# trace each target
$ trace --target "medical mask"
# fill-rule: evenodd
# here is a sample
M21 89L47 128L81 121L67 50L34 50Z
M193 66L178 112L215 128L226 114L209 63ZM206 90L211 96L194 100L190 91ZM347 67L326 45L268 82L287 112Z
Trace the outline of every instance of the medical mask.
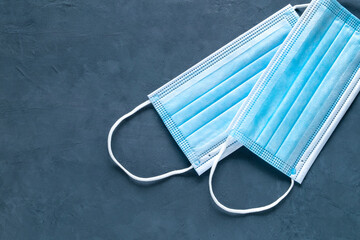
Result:
M275 202L267 206L253 209L244 210L227 208L218 201L214 195L212 188L212 179L219 157L216 158L212 167L209 180L209 184L211 195L218 206L229 212L241 214L266 210L276 205L289 193L295 181L301 184L313 163L341 119L360 90L360 21L335 0L314 0L305 11L261 76L242 106L230 127L230 134L228 142L236 140L271 165L291 178L291 185L287 192ZM223 145L220 155L225 147Z
M127 174L132 178L139 181L152 181L189 171L194 168L199 175L209 169L214 158L227 138L226 130L235 116L244 101L266 67L299 18L294 7L288 5L247 32L237 38L160 88L149 95L149 100L143 103L130 112L119 119L112 127L108 136L108 151L113 161ZM167 128L192 165L187 168L173 171L162 175L148 178L138 177L128 171L114 156L111 145L113 132L122 121L149 104L153 105ZM235 140L228 143L221 157L224 157L242 146Z

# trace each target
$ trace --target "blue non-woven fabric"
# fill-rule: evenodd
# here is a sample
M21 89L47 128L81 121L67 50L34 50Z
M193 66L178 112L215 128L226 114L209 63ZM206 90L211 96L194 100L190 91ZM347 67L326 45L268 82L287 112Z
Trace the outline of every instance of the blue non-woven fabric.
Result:
M353 15L335 0L314 0L306 10L288 36L262 75L245 102L239 110L236 119L233 123L231 136L273 166L288 176L301 183L315 159L359 91L360 65L360 20Z
M226 131L241 105L278 49L297 21L298 16L292 6L288 5L247 32L243 34L196 65L149 95L150 100L175 140L199 174L212 167L209 163L216 154L218 147L224 142L227 137ZM229 145L227 155L241 146L236 141Z

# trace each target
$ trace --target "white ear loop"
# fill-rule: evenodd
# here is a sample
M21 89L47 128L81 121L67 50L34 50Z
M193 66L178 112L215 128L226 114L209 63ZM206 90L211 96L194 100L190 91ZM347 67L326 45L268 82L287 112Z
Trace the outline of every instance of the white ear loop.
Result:
M159 180L175 175L181 174L187 172L193 168L192 164L190 167L182 169L171 171L157 176L144 178L146 177L140 177L135 175L130 172L121 164L118 161L115 157L112 150L112 137L115 130L120 124L122 121L136 113L138 111L151 103L149 100L148 100L136 107L131 111L120 118L114 123L109 132L107 141L108 151L111 158L114 162L117 165L130 177L135 180L143 182L150 182Z
M225 211L230 213L239 214L246 214L264 211L270 209L274 207L284 199L289 193L292 189L294 184L294 181L295 180L291 179L291 184L287 191L284 194L271 204L261 207L246 209L237 209L229 208L220 203L216 197L213 191L212 183L213 175L216 169L218 163L225 150L230 138L227 138L226 142L222 144L221 150L220 150L218 154L214 160L210 173L209 178L209 186L210 194L213 200L216 204L219 207Z
M293 7L295 10L298 9L306 8L310 5L308 4L301 4L297 5L294 5Z

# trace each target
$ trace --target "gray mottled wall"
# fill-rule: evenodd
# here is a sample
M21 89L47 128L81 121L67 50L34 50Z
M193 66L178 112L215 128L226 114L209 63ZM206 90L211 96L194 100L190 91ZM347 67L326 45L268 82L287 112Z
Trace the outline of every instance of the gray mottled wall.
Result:
M199 178L195 172L150 185L138 185L133 182L111 162L106 149L106 139L109 128L115 120L146 99L148 94L228 42L286 5L287 1L200 0L124 1L120 0L96 1L78 1L2 0L0 7L0 239L10 240L21 239L47 240L58 239L360 239L360 138L360 101L356 100L318 158L302 185L297 185L286 200L273 210L264 213L237 217L227 215L218 210L211 201L208 190L208 172ZM149 107L127 122L117 132L114 145L116 154L131 171L142 176L150 176L177 168L186 167L189 163L170 135L153 109ZM262 205L274 200L287 189L290 180L245 149L240 149L221 163L215 177L215 190L222 202L233 207L250 207ZM340 0L347 8L360 18L360 2L356 0ZM304 1L294 0L293 4Z

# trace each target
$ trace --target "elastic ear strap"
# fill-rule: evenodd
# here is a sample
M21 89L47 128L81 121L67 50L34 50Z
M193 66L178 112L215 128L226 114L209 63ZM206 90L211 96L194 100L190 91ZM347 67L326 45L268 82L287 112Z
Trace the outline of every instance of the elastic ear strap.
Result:
M171 171L157 176L144 178L145 177L140 177L135 175L130 172L121 164L119 162L115 157L112 150L112 137L115 130L120 124L121 122L134 114L143 108L151 103L149 100L148 100L136 107L131 111L120 118L114 123L109 132L107 141L108 151L111 158L117 166L118 166L130 177L135 180L143 182L150 182L159 180L175 175L181 174L186 172L192 169L193 165L187 168Z
M229 208L220 203L216 197L213 191L212 183L213 175L216 169L218 163L225 150L227 145L229 141L229 137L224 144L223 142L222 147L219 153L214 160L211 170L209 178L209 186L210 194L213 200L216 204L219 207L225 211L230 213L241 214L246 214L264 211L270 209L274 207L284 199L289 193L293 187L294 183L294 179L291 179L291 184L289 188L282 196L272 203L268 205L261 207L246 209L235 209Z
M309 2L308 4L304 4L294 5L293 7L296 11L296 9L307 8L309 6Z

